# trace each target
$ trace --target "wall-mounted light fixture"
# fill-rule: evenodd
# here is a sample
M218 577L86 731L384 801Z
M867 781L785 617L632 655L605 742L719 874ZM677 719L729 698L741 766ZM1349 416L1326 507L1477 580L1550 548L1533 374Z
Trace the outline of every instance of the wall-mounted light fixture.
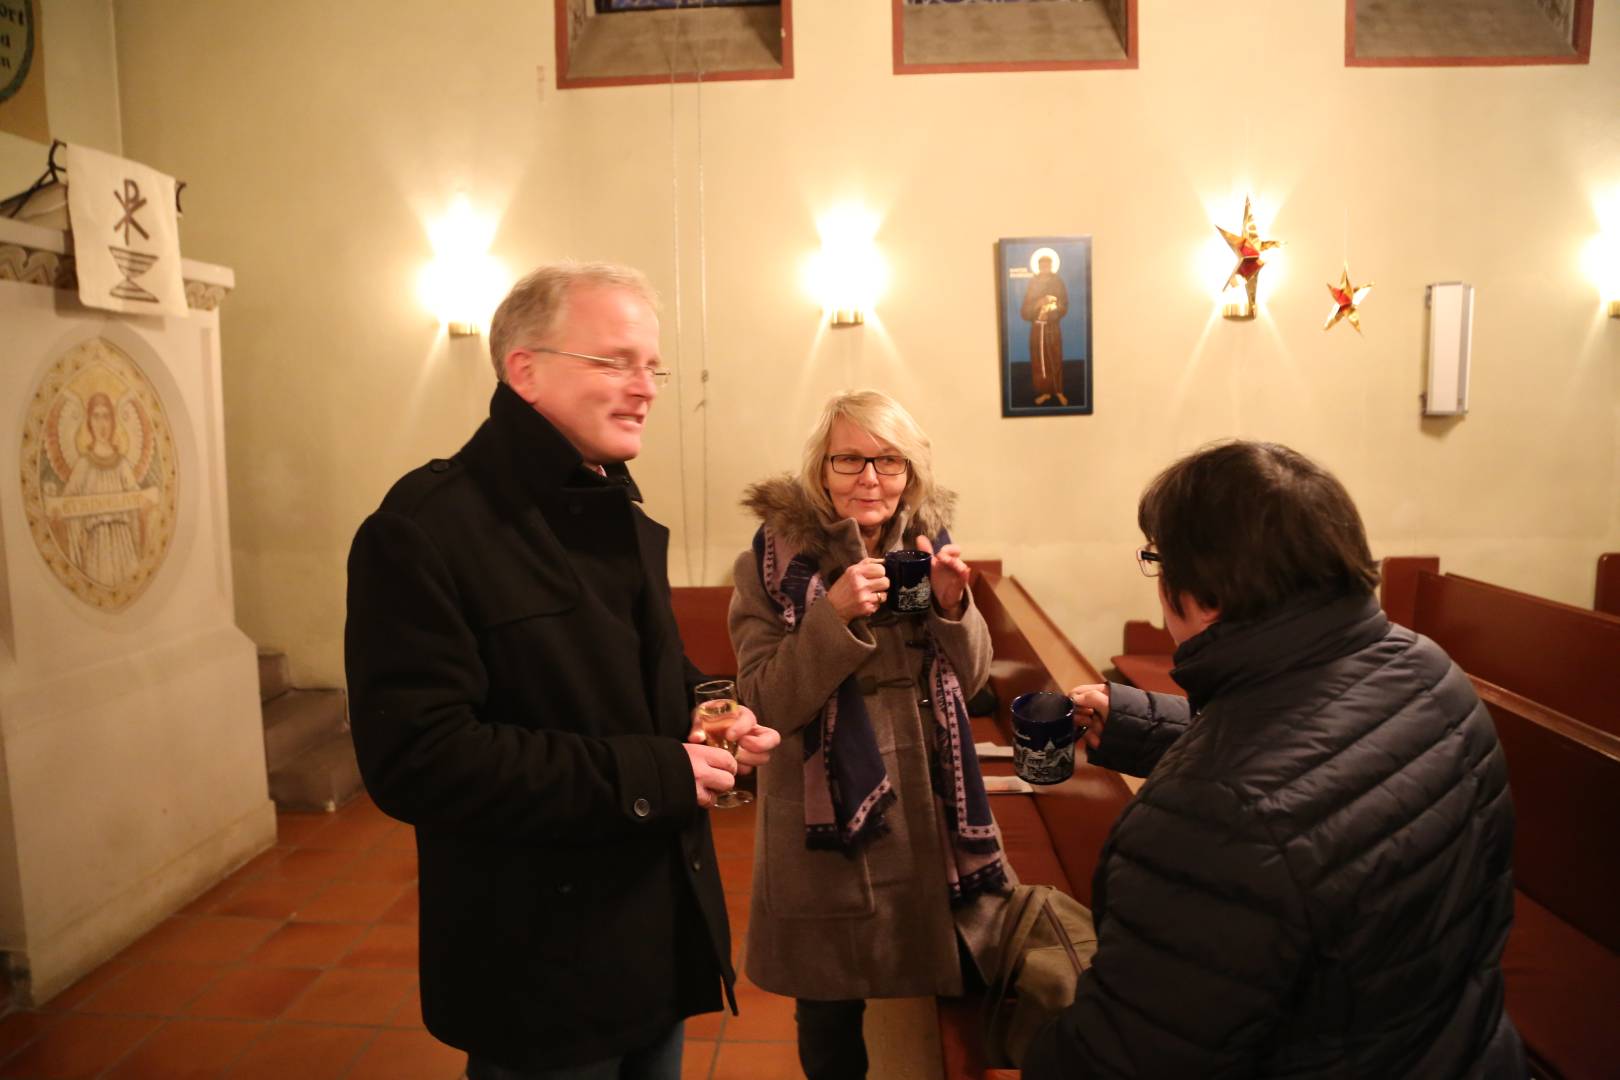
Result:
M831 211L819 220L817 226L822 242L821 250L810 258L806 271L806 285L821 305L831 327L847 327L863 325L887 283L887 267L874 242L879 220L876 215L855 206L846 206Z
M1260 271L1267 263L1267 252L1281 245L1281 240L1260 238L1251 208L1251 200L1246 196L1240 234L1232 232L1220 226L1215 227L1237 261L1230 271L1222 297L1222 316L1228 319L1253 319L1258 311L1258 288Z
M1609 317L1620 319L1620 232L1599 234L1588 243L1583 260L1588 276L1596 287Z
M488 317L504 291L506 276L500 262L487 253L496 227L495 217L476 213L465 195L458 194L444 215L426 225L434 256L418 278L418 295L424 305L436 315L451 337L479 335Z
M1589 240L1583 252L1582 261L1585 274L1596 288L1607 315L1620 320L1620 186L1614 186L1605 190L1592 192L1592 209L1598 223L1598 233Z

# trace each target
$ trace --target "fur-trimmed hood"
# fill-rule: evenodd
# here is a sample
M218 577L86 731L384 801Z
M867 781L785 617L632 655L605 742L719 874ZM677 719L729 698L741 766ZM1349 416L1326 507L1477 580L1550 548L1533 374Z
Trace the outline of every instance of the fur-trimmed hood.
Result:
M844 562L838 553L844 547L844 537L854 534L858 545L858 532L850 519L831 521L817 508L792 474L783 474L755 483L746 489L741 504L797 550L812 554L820 561ZM887 550L898 542L906 546L915 546L915 536L925 534L934 539L951 524L956 498L953 492L936 487L931 496L915 507L902 502L884 532L881 548Z

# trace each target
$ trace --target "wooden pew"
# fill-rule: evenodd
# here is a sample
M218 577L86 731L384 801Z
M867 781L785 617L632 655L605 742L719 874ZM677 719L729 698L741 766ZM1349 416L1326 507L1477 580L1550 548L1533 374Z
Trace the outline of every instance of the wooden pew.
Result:
M1503 959L1507 1009L1522 1037L1538 1075L1573 1080L1614 1076L1620 1057L1620 905L1620 846L1613 838L1614 823L1620 820L1620 737L1590 727L1482 679L1474 678L1475 688L1492 715L1507 763L1517 819L1514 851L1515 919Z
M1435 640L1465 671L1570 717L1614 734L1620 734L1620 616L1591 611L1453 574L1439 574L1437 558L1386 559L1382 599L1390 617Z
M1090 905L1092 872L1107 834L1134 790L1120 774L1091 765L1080 758L1073 778L1030 795L993 794L991 804L1002 833L1007 858L1023 883L1054 885ZM998 715L974 719L975 738L1011 745L1010 701L1020 694L1036 690L1064 691L1077 684L1103 681L1100 673L1068 640L1015 578L985 572L973 583L975 601L990 628L994 649L991 683L999 702ZM939 1012L943 1073L948 1080L1017 1078L1019 1071L986 1068L981 1039L981 999L972 997L941 1000ZM986 775L1011 775L1010 761L984 762Z
M1608 614L1620 616L1620 553L1606 553L1599 556L1597 568L1594 602L1594 610Z
M1144 690L1185 696L1185 692L1170 676L1176 643L1168 631L1144 620L1132 620L1125 623L1123 637L1123 654L1111 657L1110 662L1125 681Z

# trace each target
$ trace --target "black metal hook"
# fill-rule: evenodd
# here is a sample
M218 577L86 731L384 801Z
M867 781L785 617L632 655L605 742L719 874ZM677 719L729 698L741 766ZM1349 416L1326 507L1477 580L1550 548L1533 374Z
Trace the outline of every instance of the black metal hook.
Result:
M63 140L53 138L47 156L46 170L24 191L0 201L0 205L7 217L15 218L32 196L51 184L66 184L66 166L58 163L56 159L57 150L67 145ZM177 214L183 215L181 194L187 185L187 181L177 180L175 190L175 204Z

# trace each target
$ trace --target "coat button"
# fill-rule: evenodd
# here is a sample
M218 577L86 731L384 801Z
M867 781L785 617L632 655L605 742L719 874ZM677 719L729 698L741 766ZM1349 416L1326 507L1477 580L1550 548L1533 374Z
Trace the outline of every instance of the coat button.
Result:
M651 806L649 802L645 797L635 799L632 809L636 816L644 818L650 814L651 810Z
M573 889L573 884L569 882L563 882L558 885L557 888L558 893L562 895L568 895L572 893Z
M702 864L700 858L693 858L690 864L693 871L700 871Z
M442 473L446 471L450 468L450 462L445 459L432 459L429 464L430 470L436 473Z

